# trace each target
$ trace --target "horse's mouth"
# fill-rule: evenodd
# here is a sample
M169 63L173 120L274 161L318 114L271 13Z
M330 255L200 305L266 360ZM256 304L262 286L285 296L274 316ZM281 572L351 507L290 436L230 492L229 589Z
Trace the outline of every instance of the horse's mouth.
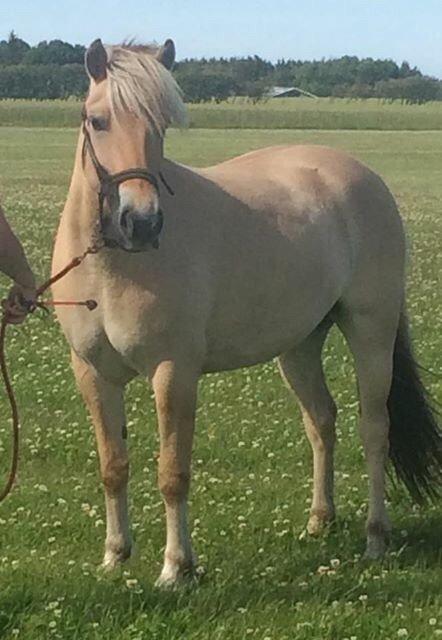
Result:
M141 246L133 246L131 247L125 246L117 241L112 239L108 239L104 238L103 243L105 248L114 249L118 249L131 254L146 253L150 248L159 249L159 238L154 239L148 243Z
M120 249L128 253L142 253L148 251L150 248L159 249L159 240L163 226L163 216L160 210L155 216L155 220L149 219L142 221L132 227L132 237L127 237L125 233L120 230L118 234L114 235L110 225L102 224L101 229L101 234L105 248L116 249Z

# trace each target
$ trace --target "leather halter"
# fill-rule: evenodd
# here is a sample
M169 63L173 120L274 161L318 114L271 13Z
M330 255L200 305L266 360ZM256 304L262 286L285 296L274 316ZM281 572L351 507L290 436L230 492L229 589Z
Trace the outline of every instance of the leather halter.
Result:
M100 224L102 224L105 200L110 200L118 196L118 189L119 185L129 180L136 179L141 179L151 184L160 198L160 193L159 182L156 176L145 168L132 168L112 174L107 170L99 160L96 153L88 130L86 126L86 119L83 114L83 124L82 129L84 137L83 155L85 151L87 151L97 175L100 185L100 189L98 193L99 214ZM163 214L160 209L157 214L158 218L158 222L154 230L155 234L151 241L154 248L159 248L158 238L161 232L163 224ZM161 181L170 195L174 195L174 192L169 185L160 170L158 173Z

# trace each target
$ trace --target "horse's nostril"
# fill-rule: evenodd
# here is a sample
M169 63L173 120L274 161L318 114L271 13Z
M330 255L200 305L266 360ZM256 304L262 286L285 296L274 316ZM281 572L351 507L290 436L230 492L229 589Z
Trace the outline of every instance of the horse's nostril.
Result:
M156 214L152 214L145 216L138 217L133 220L133 237L138 243L147 244L156 241L162 229L162 215L160 211Z
M125 230L127 230L128 226L128 217L129 211L128 209L124 209L121 214L120 217L120 226Z
M124 237L125 243L129 242L140 250L139 248L151 244L156 247L158 244L158 237L162 228L163 220L161 212L153 214L142 214L129 207L124 207L119 214L119 221L120 235Z
M138 218L134 219L133 224L133 233L134 237L142 241L148 240L152 231L152 221L150 217L142 218Z

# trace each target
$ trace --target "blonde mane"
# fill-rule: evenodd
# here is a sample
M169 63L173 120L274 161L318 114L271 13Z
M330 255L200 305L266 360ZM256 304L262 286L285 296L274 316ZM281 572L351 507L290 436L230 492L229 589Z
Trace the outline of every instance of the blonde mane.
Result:
M181 90L170 73L155 57L156 48L147 46L132 46L123 45L106 47L108 58L107 76L109 81L111 104L117 117L119 113L129 111L140 117L146 118L153 127L162 135L170 124L184 126L187 122L187 116Z

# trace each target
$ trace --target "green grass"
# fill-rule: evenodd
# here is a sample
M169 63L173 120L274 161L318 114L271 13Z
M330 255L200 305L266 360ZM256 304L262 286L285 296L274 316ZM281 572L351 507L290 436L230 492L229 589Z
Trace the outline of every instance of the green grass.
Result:
M274 100L263 100L256 104L239 99L219 104L207 104L190 105L190 125L196 127L219 128L291 129L348 130L425 130L442 129L442 103L435 102L424 105L404 105L397 101L392 103L374 99L359 100L324 98L320 99L298 98L287 98Z
M188 106L190 128L294 129L349 130L442 130L442 102L436 102L420 105L405 105L397 101L391 103L376 99L358 100L327 98L316 99L302 98L263 100L255 104L249 100L238 98L218 104L193 104ZM79 124L82 103L74 100L64 101L58 100L46 101L3 100L0 103L0 126L75 127Z
M161 593L152 587L160 568L165 533L163 511L155 480L157 441L153 403L147 386L140 380L131 385L127 404L132 466L130 502L138 556L121 574L105 580L97 571L104 537L104 513L93 435L70 371L67 346L54 319L33 317L22 327L10 329L7 348L22 417L22 451L18 486L0 509L0 638L62 639L261 640L397 639L431 640L442 636L440 539L442 516L441 507L413 508L402 490L391 491L391 513L395 529L390 553L382 564L366 565L359 560L364 548L363 530L367 499L365 469L357 428L357 406L351 358L337 333L332 333L325 356L327 374L339 408L336 494L339 519L335 529L321 540L298 540L306 520L311 488L310 453L295 404L281 383L273 363L237 372L207 376L201 381L191 506L195 545L208 574L198 587L178 593ZM442 336L440 331L442 246L441 212L442 208L442 133L190 130L170 133L166 153L179 161L203 166L256 147L285 142L321 142L349 150L383 175L397 197L408 226L410 254L408 299L417 356L436 375L425 378L435 398L442 402ZM76 133L70 129L0 128L0 186L7 215L22 237L35 270L42 280L48 273L53 236L69 183ZM6 399L0 402L0 470L2 479L8 469L10 438Z

